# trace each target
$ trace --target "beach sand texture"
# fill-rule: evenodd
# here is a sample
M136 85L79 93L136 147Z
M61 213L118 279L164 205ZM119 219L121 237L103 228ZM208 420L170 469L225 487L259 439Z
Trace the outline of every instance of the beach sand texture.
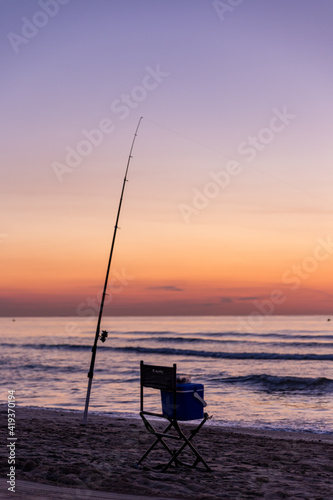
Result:
M4 491L6 485L1 481L1 498L33 498L24 495L22 480L50 485L49 495L45 489L43 498L52 498L50 486L65 487L63 498L83 499L86 491L86 498L108 498L102 495L96 497L91 490L129 495L182 499L201 500L266 498L271 500L280 499L316 499L328 500L333 498L333 436L320 434L304 434L224 428L207 424L194 439L193 443L214 471L210 473L201 468L192 470L174 468L164 473L153 470L136 469L134 465L154 439L145 429L140 419L122 417L115 415L98 415L90 413L87 425L82 426L82 413L76 412L21 408L17 407L16 446L16 494ZM3 445L1 449L1 477L5 478L8 472L7 451ZM1 443L7 442L7 430L4 424L1 428ZM6 419L7 409L3 405L1 409L2 421ZM155 455L146 465L156 465L158 461ZM162 448L160 456L166 457Z

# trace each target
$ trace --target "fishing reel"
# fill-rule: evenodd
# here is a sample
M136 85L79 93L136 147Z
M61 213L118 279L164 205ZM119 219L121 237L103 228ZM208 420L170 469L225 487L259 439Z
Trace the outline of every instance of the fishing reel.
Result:
M104 343L105 342L108 335L108 332L106 330L102 330L102 332L99 336L100 340Z

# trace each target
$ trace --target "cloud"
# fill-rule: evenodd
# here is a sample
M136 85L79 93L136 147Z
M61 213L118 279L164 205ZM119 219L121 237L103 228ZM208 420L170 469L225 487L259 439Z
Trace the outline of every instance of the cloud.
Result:
M260 300L264 298L265 298L267 297L253 296L245 296L243 297L238 297L237 300L244 301Z
M223 303L232 303L233 301L234 300L230 297L223 297L219 300Z
M164 291L179 292L183 291L183 289L175 286L169 285L165 285L167 286L159 286L149 287L146 289L151 290Z
M221 303L233 303L239 301L247 301L260 300L265 298L267 297L261 296L243 296L241 297L221 297L220 300Z

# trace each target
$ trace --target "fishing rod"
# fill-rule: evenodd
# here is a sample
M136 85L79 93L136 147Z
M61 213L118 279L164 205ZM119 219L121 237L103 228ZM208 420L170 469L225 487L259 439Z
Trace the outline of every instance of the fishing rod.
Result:
M137 134L142 118L140 117L133 139L131 146L126 168L119 204L110 252L106 274L103 292L102 294L94 342L92 349L92 354L89 372L88 373L88 385L83 420L83 424L86 424L87 420L89 403L92 384L97 347L98 338L104 343L108 334L104 329L100 335L100 326L103 313L104 304L108 282L111 263L116 237L123 198L127 177L129 167L132 156L132 152Z

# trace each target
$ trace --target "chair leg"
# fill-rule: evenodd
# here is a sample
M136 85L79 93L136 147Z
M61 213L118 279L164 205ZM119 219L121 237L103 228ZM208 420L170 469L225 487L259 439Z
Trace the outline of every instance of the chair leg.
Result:
M205 461L198 452L189 440L184 436L185 441L181 447L177 451L167 465L163 470L164 471L170 465L171 465L172 461L177 460L178 455L187 447L185 446L189 446L196 457L196 459L192 466L189 467L194 468L201 462L206 469L206 470L210 472L212 471Z
M200 461L209 473L210 472L213 471L212 470L198 452L187 437L182 433L183 438L184 442L182 446L175 452L167 464L163 467L162 472L165 472L171 464L175 461L175 463L178 462L182 463L177 458L187 446L189 446L196 457L196 459L194 463L190 466L186 464L182 464L184 465L193 468L197 466Z
M153 443L142 456L138 462L137 461L137 465L138 467L141 463L155 447L160 441L161 443L170 454L170 455L174 455L172 451L166 443L164 442L162 434L166 433L167 432L173 427L173 423L171 422L164 430L163 432L157 434L160 434Z
M180 454L188 445L196 457L196 459L192 466L193 468L197 466L200 461L207 471L211 472L212 470L198 452L195 448L190 442L207 420L208 416L209 415L205 414L204 418L200 424L192 432L188 439L182 431L179 426L178 421L174 422L174 427L178 433L180 437L184 442L180 448L174 453L172 457L162 470L163 472L167 470L167 468L171 465L173 461L177 461L181 463L177 458ZM188 464L183 464L186 465Z
M164 465L161 471L164 472L174 463L176 467L183 465L192 468L194 468L201 462L207 471L211 472L211 469L192 444L191 441L205 423L209 415L205 414L204 418L194 430L192 430L188 439L182 431L177 421L172 420L162 432L158 432L153 429L150 423L146 422L146 419L142 416L143 421L149 432L155 435L156 439L142 456L137 463L137 468L142 462L157 445L160 441L162 445L171 456L170 460ZM171 450L171 449L164 440L167 436L163 436L173 427L179 436L174 436L174 439L183 441L182 446L176 451ZM187 445L195 456L195 462L191 465L183 463L178 457L186 447Z

